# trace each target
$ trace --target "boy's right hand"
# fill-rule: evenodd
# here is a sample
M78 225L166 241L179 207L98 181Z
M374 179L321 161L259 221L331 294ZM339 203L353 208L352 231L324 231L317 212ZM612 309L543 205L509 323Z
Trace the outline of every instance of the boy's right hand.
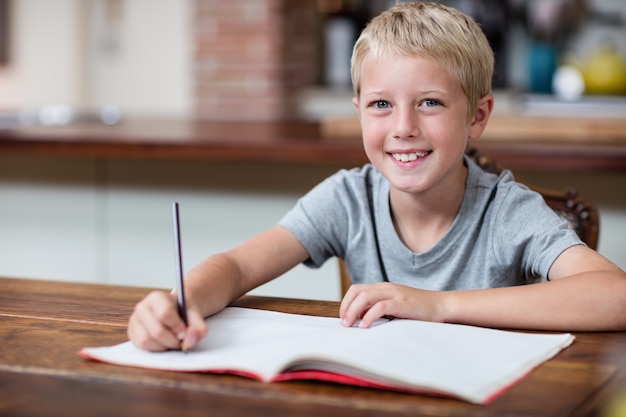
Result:
M207 334L207 326L202 316L197 310L190 306L187 312L188 327L187 328L178 313L175 296L162 291L153 291L137 304L129 320L127 333L130 340L139 348L152 351L159 351L181 349L183 343L188 350Z

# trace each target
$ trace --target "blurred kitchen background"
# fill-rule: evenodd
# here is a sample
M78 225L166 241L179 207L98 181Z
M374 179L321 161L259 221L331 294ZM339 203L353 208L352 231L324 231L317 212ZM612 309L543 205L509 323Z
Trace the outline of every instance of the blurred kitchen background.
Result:
M381 0L0 0L0 130L32 126L57 126L88 120L114 125L132 119L282 120L288 118L322 119L352 117L349 59L353 42L366 22L394 2ZM57 157L0 154L0 275L166 287L173 281L168 205L174 198L181 200L187 268L212 252L223 250L275 223L299 196L338 167L253 166L222 163ZM532 112L543 115L626 118L626 1L620 0L442 0L477 18L497 55L493 85L497 111ZM524 172L515 174L536 183L561 188L571 184L600 206L602 225L599 251L626 269L626 200L625 173L545 173ZM336 268L331 261L318 272L298 268L277 284L259 290L262 294L329 299L339 298ZM254 170L256 178L243 178L235 170ZM280 183L294 174L301 182Z
M387 0L237 0L228 2L211 0L0 0L0 110L7 119L9 112L20 112L24 123L32 119L34 111L47 110L61 121L78 113L109 111L109 118L142 116L270 119L298 115L320 117L340 111L352 113L350 98L349 58L353 42L366 21L393 3ZM525 93L547 94L562 101L619 102L626 93L626 2L619 0L449 0L444 2L477 18L489 39L496 54L495 92L520 93L515 99L527 100Z

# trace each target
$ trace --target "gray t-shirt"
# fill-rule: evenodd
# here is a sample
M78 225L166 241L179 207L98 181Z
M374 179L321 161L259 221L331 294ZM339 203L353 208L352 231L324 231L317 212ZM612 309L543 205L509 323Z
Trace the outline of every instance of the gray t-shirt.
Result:
M498 176L485 172L472 161L466 157L468 169L465 194L459 211L450 229L434 246L422 253L415 253L402 243L393 226L389 203L389 182L370 164L350 170L342 170L326 179L301 198L279 223L292 232L308 251L310 257L304 264L318 268L329 258L335 256L343 258L353 283L375 283L383 280L376 247L378 242L383 262L389 281L423 289L448 290L511 286L544 280L553 262L565 250L574 245L583 244L574 231L546 205L541 195L514 181L512 174L507 170ZM377 240L375 236L368 194L368 184L374 209Z

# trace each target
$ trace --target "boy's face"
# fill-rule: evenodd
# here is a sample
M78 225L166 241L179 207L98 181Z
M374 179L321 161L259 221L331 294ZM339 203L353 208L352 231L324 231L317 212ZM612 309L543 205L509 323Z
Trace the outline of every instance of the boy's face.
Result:
M465 169L462 162L468 138L480 136L484 127L476 126L475 120L468 123L466 97L459 82L449 74L439 62L431 59L392 55L378 58L367 58L363 64L360 97L353 100L360 118L365 151L370 161L389 181L393 189L411 193L421 193L437 188L441 190L459 190L459 181L464 181Z

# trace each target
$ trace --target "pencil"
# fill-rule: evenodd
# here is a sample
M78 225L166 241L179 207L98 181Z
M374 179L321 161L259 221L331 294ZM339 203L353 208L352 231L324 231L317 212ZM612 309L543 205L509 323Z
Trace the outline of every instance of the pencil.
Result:
M179 206L177 202L172 203L173 228L176 268L177 307L178 313L186 326L188 325L187 318L187 312L185 300L183 276L183 270L180 229ZM185 352L187 351L187 347L183 341L180 348Z

